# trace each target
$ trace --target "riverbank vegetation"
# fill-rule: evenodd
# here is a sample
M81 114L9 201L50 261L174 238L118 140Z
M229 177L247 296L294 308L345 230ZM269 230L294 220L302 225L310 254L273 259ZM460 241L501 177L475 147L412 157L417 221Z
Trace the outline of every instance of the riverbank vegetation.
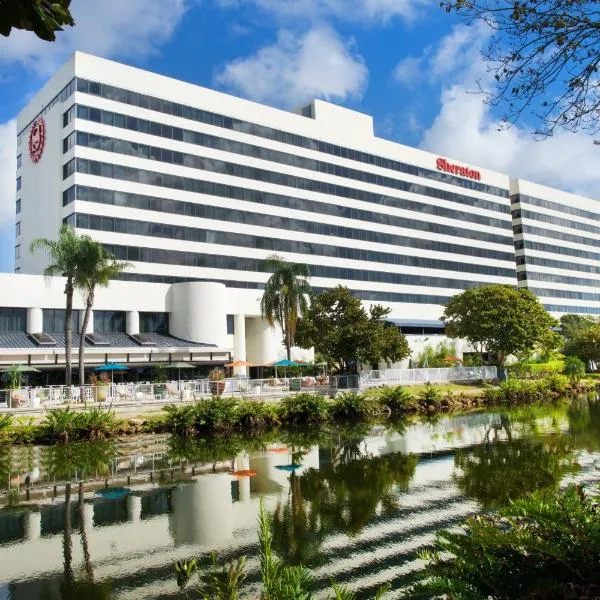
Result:
M342 392L333 397L309 393L300 393L271 401L217 396L192 404L166 405L162 415L132 419L120 419L111 408L92 407L86 410L77 410L70 407L48 410L42 421L36 424L32 417L15 418L10 415L0 415L0 443L65 443L73 441L94 440L135 433L172 433L183 437L204 434L254 433L293 427L317 426L328 423L366 422L391 418L403 418L410 415L432 415L445 412L474 410L489 407L505 407L551 401L565 395L595 389L599 382L592 379L581 380L577 372L569 376L553 373L539 379L510 379L497 385L426 384L418 386L381 386L362 393L351 391Z

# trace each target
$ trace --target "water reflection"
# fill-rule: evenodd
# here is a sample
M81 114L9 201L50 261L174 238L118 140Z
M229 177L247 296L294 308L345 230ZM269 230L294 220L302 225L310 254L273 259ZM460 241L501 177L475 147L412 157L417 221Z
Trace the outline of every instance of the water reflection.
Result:
M349 430L321 429L250 439L240 436L194 440L173 439L166 436L143 437L116 443L109 442L47 448L0 448L0 505L0 600L102 598L136 599L179 597L173 570L174 561L195 557L202 558L214 549L229 560L247 554L250 586L257 582L256 514L260 497L273 515L276 551L289 563L310 565L322 589L332 577L367 597L381 582L392 581L395 590L407 583L417 563L417 550L430 543L437 528L453 526L474 510L494 508L533 489L557 486L568 476L585 483L599 476L595 466L600 460L600 403L583 398L570 403L499 413L487 412L405 424L361 425ZM87 480L82 495L77 481Z

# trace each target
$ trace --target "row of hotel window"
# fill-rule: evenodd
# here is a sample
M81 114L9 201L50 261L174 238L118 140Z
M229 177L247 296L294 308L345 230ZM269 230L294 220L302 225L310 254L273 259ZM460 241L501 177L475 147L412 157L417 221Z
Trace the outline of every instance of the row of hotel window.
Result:
M77 213L68 216L64 221L73 227L148 237L175 239L184 241L252 248L277 252L285 252L309 255L405 266L514 278L515 272L513 257L507 254L508 266L503 268L485 264L451 261L435 258L389 253L352 247L315 243L283 238L277 238L261 236L256 233L247 234L209 229L188 227L163 223L119 218L81 213ZM297 222L298 227L288 226L278 228L299 232L305 231L301 222L292 221L292 225ZM263 225L262 221L257 218L256 225ZM285 220L273 216L273 220ZM414 247L416 244L406 244Z
M386 213L365 210L334 203L323 202L257 190L244 187L191 178L188 185L194 192L231 199L236 199L254 203L310 212L363 221L388 224L402 227L406 218ZM427 215L433 215L506 230L510 230L512 226L511 219L501 219L465 211L461 209L451 209L438 205L380 194L368 194L368 202L384 207L391 207ZM160 207L155 207L155 203L161 199L152 198L145 201L135 199L135 195L131 195L131 201L137 203L137 206L129 203L125 194L119 197L121 205L165 212L180 212L183 208L175 209L173 200L162 199ZM174 187L181 190L185 189L182 178L168 179L173 185L164 187ZM63 206L75 199L74 195L70 195L63 194ZM178 206L192 210L187 205L192 203L182 203ZM101 200L106 203L115 203L108 200ZM140 206L140 202L145 202L145 206Z
M574 207L565 203L561 204L538 198L522 194L514 194L510 199L513 206L520 202L521 208L522 210L524 204L529 204L543 208L546 208L563 214L567 214L584 218L600 222L600 214Z
M261 125L228 116L131 91L118 87L77 78L77 91L122 103L206 124L320 152L339 157L404 173L471 189L502 197L508 197L507 189L481 183L379 156ZM69 116L67 115L64 122L68 123Z
M126 313L122 311L108 311L94 310L94 333L124 333L126 329ZM27 328L27 309L14 307L0 307L0 333L10 333L25 332ZM139 312L139 327L141 333L150 333L169 334L169 313L155 312ZM43 309L43 332L50 334L63 334L65 325L65 309ZM72 320L73 332L80 332L80 311L74 310Z
M77 117L86 120L120 128L183 142L229 153L241 155L344 178L423 195L430 197L440 197L441 190L376 174L275 150L164 124L90 107L78 105L76 109ZM472 204L478 199L448 192L443 192L443 197L464 204ZM482 201L483 207L507 212L508 201L503 201L500 205L494 202ZM73 132L63 140L63 152L67 152L75 144L75 136ZM76 142L80 144L79 135Z
M70 134L62 143L67 150L76 145L149 160L248 179L329 195L370 202L381 194L331 183L221 160L125 140L78 131ZM435 188L430 188L405 182L398 182L395 188L402 191L425 195L430 198L437 198L506 214L510 214L510 208L508 204L492 202L480 198L464 196ZM63 178L68 177L68 172L63 172Z
M468 263L457 263L424 258L422 262L414 262L416 266L485 273L497 275L514 273L512 266L514 255L509 240L506 244L508 251L504 252L466 245L445 243L413 236L396 235L365 228L359 229L306 220L294 219L275 215L263 214L202 204L190 203L78 186L73 186L63 193L69 197L67 205L72 197L88 202L97 202L144 210L150 209L161 214L172 213L223 222L229 222L273 229L280 234L281 230L293 231L326 236L331 239L338 238L356 240L435 251L500 260L511 263L511 273L493 266ZM88 224L84 220L82 224L70 223L75 226L140 235L146 235L193 241L205 241L205 230L164 224L146 220L128 222L118 219L98 217ZM304 253L332 256L377 262L388 262L392 264L407 264L401 256L357 248L349 249L344 247L340 250L329 244L308 244L305 250L297 250ZM240 236L240 240L232 239L231 244L272 249L271 237ZM447 227L425 222L414 222L415 229L451 234ZM474 231L472 239L479 239L479 233ZM409 257L405 259L416 261L417 257ZM259 241L255 243L251 241L254 237ZM413 222L405 224L408 228Z
M570 219L565 219L526 209L519 209L511 211L513 219L524 218L546 223L587 232L600 235L600 226L597 226Z

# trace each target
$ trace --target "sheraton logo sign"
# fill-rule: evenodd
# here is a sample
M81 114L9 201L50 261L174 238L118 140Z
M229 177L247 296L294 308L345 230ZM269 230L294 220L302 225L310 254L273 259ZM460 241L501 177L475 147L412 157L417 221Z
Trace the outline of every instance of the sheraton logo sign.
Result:
M471 179L478 181L482 180L481 179L481 175L479 171L471 169L471 168L455 164L449 162L443 158L437 158L436 163L436 167L438 171L443 171L449 173L459 175Z
M43 118L39 117L32 125L29 133L28 146L30 157L33 163L37 163L40 160L44 150L46 138L46 126Z

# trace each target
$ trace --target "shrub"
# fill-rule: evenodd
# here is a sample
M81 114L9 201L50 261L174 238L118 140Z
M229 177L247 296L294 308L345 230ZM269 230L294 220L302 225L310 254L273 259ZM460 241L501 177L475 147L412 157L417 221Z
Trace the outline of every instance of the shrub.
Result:
M439 389L429 382L427 382L422 390L418 392L417 396L420 402L428 406L439 406L441 402L442 396L441 392Z
M275 406L262 401L248 400L243 400L237 404L237 420L242 427L251 428L260 428L277 423L277 415Z
M585 363L579 358L575 356L569 356L565 358L564 365L563 374L569 378L571 384L578 384L583 376L585 375Z
M557 393L564 393L567 391L569 382L568 378L564 375L556 373L544 377L544 379L539 382L542 386L546 385L550 391Z
M192 405L182 406L168 405L163 407L163 409L166 413L166 421L167 427L170 432L180 436L188 436L193 434L196 422L196 407Z
M366 419L373 416L378 412L379 406L377 400L359 393L351 392L346 392L338 395L334 400L331 409L332 415L337 418L354 419Z
M92 440L102 439L108 437L115 431L117 424L114 416L114 412L110 410L106 410L98 407L93 407L91 410L78 414L78 426L80 430L80 436L85 439Z
M280 412L281 420L291 424L307 424L325 422L329 416L329 406L327 401L323 395L319 394L300 393L293 396L288 396L283 399L280 406Z
M76 438L79 427L79 415L68 407L64 409L55 409L47 412L46 416L42 424L44 430L50 441L66 443Z
M0 441L8 441L10 436L10 432L13 422L12 415L8 414L4 415L0 415Z
M388 387L384 387L379 394L378 398L381 405L386 406L393 412L404 412L414 410L416 407L416 402L410 391L406 387L398 385L400 386Z
M491 600L519 600L542 598L550 600L600 597L600 578L597 573L600 562L600 516L597 496L586 494L579 486L572 486L561 492L539 492L523 500L516 501L496 514L470 517L465 524L466 532L457 533L445 531L438 534L435 551L421 554L429 563L419 575L419 582L404 596L410 598L435 597L450 597L456 600L487 598Z
M223 398L218 396L214 396L209 400L196 405L196 419L195 424L197 429L206 429L219 432L228 431L232 429L238 424L237 401L233 398Z

